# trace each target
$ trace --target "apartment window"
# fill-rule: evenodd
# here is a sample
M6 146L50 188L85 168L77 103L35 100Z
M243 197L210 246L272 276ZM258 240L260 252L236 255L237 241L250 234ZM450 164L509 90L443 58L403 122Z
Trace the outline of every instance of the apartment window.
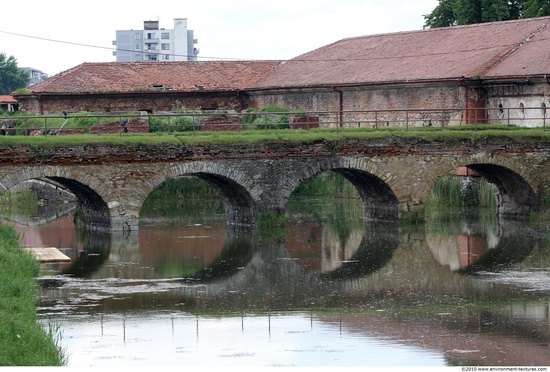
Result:
M170 60L170 55L166 54L164 56L163 54L163 59L166 60Z
M135 35L135 39L137 40L141 40L141 34L140 33L136 33Z
M136 44L135 46L135 50L140 50L141 46L140 48L140 44Z
M164 32L162 33L161 34L161 38L164 39L170 39L170 34L168 32Z
M170 50L170 44L166 43L162 43L161 46L161 50Z

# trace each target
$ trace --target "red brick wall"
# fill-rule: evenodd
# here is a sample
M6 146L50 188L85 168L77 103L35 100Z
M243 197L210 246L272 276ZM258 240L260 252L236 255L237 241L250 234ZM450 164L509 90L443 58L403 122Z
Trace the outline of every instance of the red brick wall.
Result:
M87 112L121 112L144 111L152 112L163 111L174 111L179 109L228 110L240 111L243 103L235 92L214 94L210 93L184 95L180 94L146 93L140 94L110 94L100 95L94 94L75 96L62 95L37 97L33 95L27 95L17 96L21 111L25 111L42 114L53 114L65 111L71 113L86 111Z
M303 129L318 128L319 126L319 117L317 116L300 116L296 117L291 117L290 120L290 125L292 129Z
M294 110L301 110L320 116L320 126L369 127L400 126L439 126L451 123L457 125L463 123L463 110L466 106L465 89L458 84L434 84L398 86L355 87L332 89L303 90L299 92L279 91L251 93L251 106L260 109L270 106L279 106ZM452 109L456 107L456 111L450 110L445 114L427 111L421 112L415 110ZM341 119L336 113L341 110L348 113ZM372 111L369 113L362 113L358 111ZM382 110L375 115L374 110ZM408 109L409 113L405 114Z
M141 119L133 119L131 118L127 120L119 120L111 122L101 124L90 127L90 133L94 134L121 133L149 133L149 124L147 120Z
M242 130L242 125L239 117L228 117L226 118L205 118L201 120L201 129L207 131L238 131Z

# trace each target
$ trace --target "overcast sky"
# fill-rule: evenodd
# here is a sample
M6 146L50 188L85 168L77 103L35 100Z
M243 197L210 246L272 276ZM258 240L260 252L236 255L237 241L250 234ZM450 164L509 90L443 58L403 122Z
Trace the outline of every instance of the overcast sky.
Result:
M0 52L16 58L19 67L31 67L53 75L86 62L115 62L113 42L116 30L143 29L143 20L158 20L160 28L173 29L174 18L187 18L189 30L193 30L200 50L199 60L224 59L252 59L285 60L348 37L422 29L424 22L423 15L430 13L438 4L438 0L284 0L269 1L249 0L200 0L190 1L158 0L97 0L86 2L70 0L27 0L4 7L0 24Z

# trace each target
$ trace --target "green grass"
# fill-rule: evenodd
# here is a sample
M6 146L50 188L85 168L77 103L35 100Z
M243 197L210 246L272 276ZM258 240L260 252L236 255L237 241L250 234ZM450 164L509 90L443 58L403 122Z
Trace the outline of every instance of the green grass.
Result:
M25 189L18 192L14 192L9 190L0 197L0 215L4 217L23 216L29 218L37 213L39 205L39 201L37 195L30 190Z
M429 127L419 128L412 128L394 127L378 129L368 128L348 128L344 129L324 128L306 130L292 129L255 130L231 131L227 132L221 131L207 132L209 131L167 133L131 134L105 134L101 135L81 134L58 136L0 136L0 145L60 146L85 145L150 145L167 144L196 145L214 143L251 143L265 141L282 141L287 142L298 141L309 142L322 140L333 141L348 139L374 140L393 137L400 138L412 138L432 142L440 142L450 144L466 141L472 143L492 139L519 142L550 142L550 133L540 128L521 128L510 126L489 125L476 127L472 125L440 128Z
M168 180L150 193L144 202L140 212L140 218L147 220L150 219L168 219L171 221L176 221L187 220L196 222L199 221L207 222L204 219L208 216L221 215L225 215L225 211L223 200L216 190L204 180L194 176L187 176Z
M38 261L28 253L22 250L19 245L19 238L12 228L4 225L0 225L0 320L0 366L61 366L65 364L64 356L58 344L58 331L54 329L45 330L39 322L37 317L36 308L37 295L36 278L39 268Z
M483 178L475 179L476 182L473 182L471 188L465 191L463 185L464 179L451 174L447 174L437 181L434 185L426 201L426 207L428 211L439 208L464 208L475 207L486 208L494 210L496 207L496 194L498 191L495 186L491 184Z

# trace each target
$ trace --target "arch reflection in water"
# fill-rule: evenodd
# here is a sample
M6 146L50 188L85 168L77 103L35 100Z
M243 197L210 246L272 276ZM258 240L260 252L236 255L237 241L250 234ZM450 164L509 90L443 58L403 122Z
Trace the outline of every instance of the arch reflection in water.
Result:
M250 262L257 247L256 235L253 229L247 228L238 228L234 227L228 230L228 234L220 254L216 259L207 266L194 273L188 277L182 279L185 282L199 281L203 283L224 279L233 276L241 270Z
M391 258L399 243L399 226L397 222L378 222L365 219L363 213L363 207L360 201L334 201L330 205L326 205L319 201L294 201L293 210L287 217L288 221L285 231L285 243L288 254L305 272L319 276L323 280L344 280L348 278L364 276L384 266Z
M516 221L505 220L500 218L486 218L478 213L462 213L458 215L446 214L443 219L429 219L426 228L426 241L435 258L441 265L449 267L450 271L461 272L497 271L523 261L539 243L540 233Z
M362 239L354 254L348 259L341 262L341 266L330 271L321 273L321 279L326 280L343 280L365 276L383 267L392 257L399 244L399 229L397 223L376 223L373 222L365 224Z
M68 274L80 278L85 278L89 277L102 266L105 261L109 256L111 247L111 233L102 231L92 231L84 230L82 238L84 249L78 253L76 259L72 260L70 266L61 271L62 274Z

